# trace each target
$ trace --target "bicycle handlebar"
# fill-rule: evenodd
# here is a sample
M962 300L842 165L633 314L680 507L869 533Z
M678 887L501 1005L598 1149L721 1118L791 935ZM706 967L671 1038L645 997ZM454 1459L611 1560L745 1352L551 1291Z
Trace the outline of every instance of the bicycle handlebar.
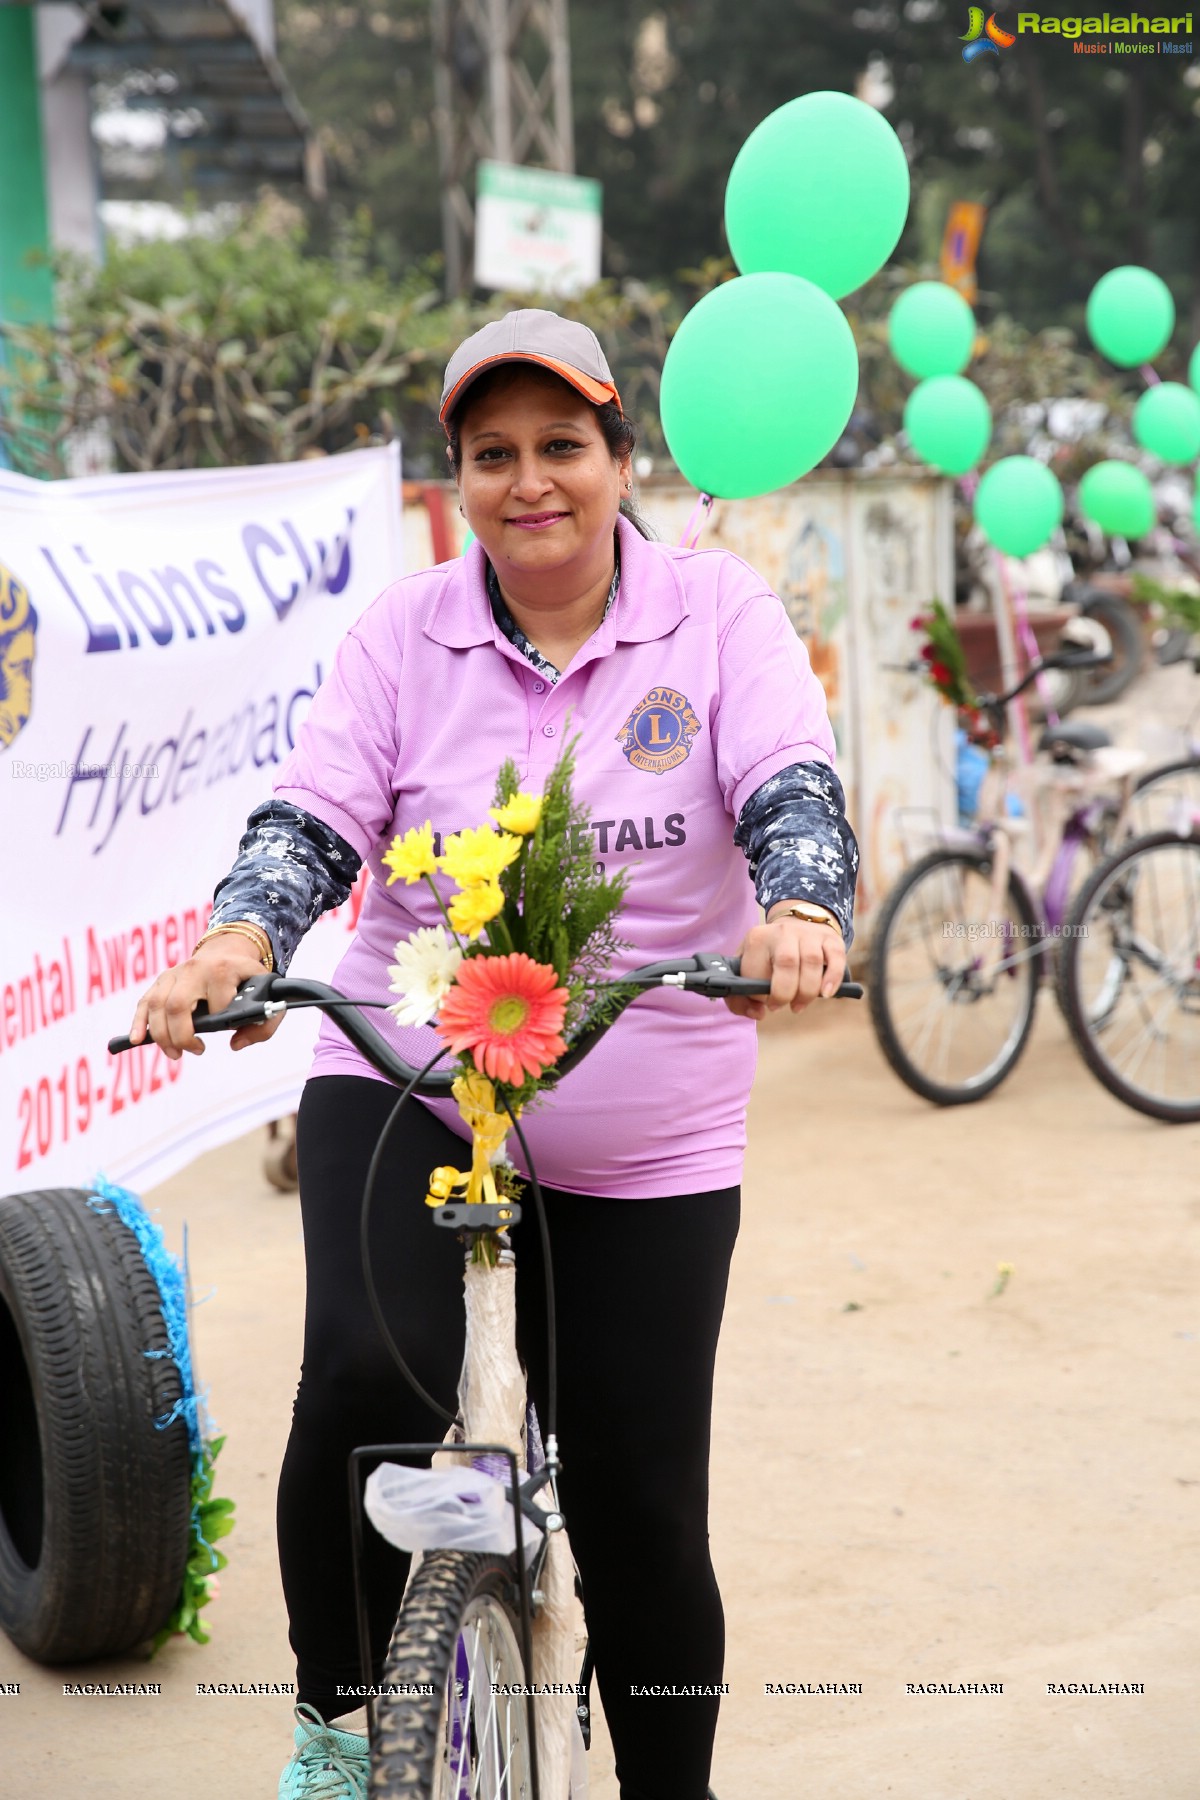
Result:
M203 1000L193 1010L193 1027L199 1035L263 1022L295 1005L314 1005L332 1014L346 1037L386 1079L421 1094L449 1094L456 1071L422 1072L399 1057L386 1040L360 1012L360 1003L345 997L326 983L264 971L243 983L228 1007L211 1014ZM703 953L692 957L648 964L619 979L619 984L643 991L665 987L699 993L713 1000L729 995L762 996L770 991L770 981L740 976L740 957ZM569 1072L585 1057L619 1015L619 1010L597 1025L584 1022L555 1067L559 1075ZM863 993L861 984L845 979L834 997L859 999ZM109 1039L108 1050L117 1054L135 1047L126 1034ZM624 999L625 1006L637 997L636 991Z
M1001 694L981 693L975 697L980 710L1002 709L1034 682L1046 670L1083 670L1108 665L1112 660L1111 653L1089 650L1074 652L1053 652L1037 659L1013 688ZM927 674L927 666L923 661L911 660L901 664L881 664L886 671L910 674Z
M981 694L977 697L980 708L986 710L997 710L1006 706L1034 682L1042 672L1049 670L1078 671L1106 665L1113 660L1110 653L1088 650L1077 652L1054 652L1037 660L1015 686L1003 694Z

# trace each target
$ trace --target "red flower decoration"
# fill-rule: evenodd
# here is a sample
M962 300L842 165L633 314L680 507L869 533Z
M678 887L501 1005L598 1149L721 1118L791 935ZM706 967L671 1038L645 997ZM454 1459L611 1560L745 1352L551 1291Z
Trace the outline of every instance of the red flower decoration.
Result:
M519 952L506 955L473 957L461 962L453 985L443 1000L434 1026L453 1052L469 1051L477 1069L491 1079L519 1088L527 1076L538 1078L567 1048L561 1032L569 990L558 986L555 971Z

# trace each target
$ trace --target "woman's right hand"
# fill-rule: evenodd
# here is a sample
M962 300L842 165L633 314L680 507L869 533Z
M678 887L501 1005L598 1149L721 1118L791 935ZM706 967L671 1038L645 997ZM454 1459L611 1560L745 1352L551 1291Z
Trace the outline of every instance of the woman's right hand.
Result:
M139 1000L128 1035L134 1045L148 1037L160 1046L167 1057L177 1061L185 1050L197 1055L204 1054L205 1044L193 1029L192 1014L197 1001L204 1000L210 1012L220 1011L232 1001L239 986L252 976L263 973L263 965L246 938L231 932L208 939L187 961L164 970ZM230 1040L234 1051L269 1038L280 1024L282 1013L267 1022L237 1028Z

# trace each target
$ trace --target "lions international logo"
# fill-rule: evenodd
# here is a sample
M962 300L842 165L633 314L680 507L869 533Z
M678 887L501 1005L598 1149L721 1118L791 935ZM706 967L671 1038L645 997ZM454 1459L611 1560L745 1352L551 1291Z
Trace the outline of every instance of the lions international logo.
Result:
M32 675L35 652L37 617L26 588L7 568L0 564L0 751L12 743L29 719L32 703Z
M675 690L656 686L638 703L618 734L623 752L633 766L641 770L658 774L666 772L685 760L690 752L692 741L700 728L700 721L686 697Z

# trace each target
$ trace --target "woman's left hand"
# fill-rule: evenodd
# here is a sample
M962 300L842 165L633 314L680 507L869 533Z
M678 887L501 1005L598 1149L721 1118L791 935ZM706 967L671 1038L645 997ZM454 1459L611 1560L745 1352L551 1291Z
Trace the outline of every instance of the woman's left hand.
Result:
M785 1005L795 1012L803 1011L816 997L831 997L837 990L844 976L846 953L842 936L835 927L787 916L751 928L740 948L742 976L771 980L771 994L761 997L728 996L724 1003L734 1014L758 1020Z

